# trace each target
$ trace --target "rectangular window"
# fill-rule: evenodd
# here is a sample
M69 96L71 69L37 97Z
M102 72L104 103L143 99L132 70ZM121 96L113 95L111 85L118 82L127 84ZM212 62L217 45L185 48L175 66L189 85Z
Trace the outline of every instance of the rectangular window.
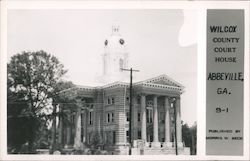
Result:
M138 139L141 139L141 131L138 131Z
M117 143L116 142L116 133L117 132L113 131L113 144Z
M138 122L142 121L141 120L141 116L139 112L138 114Z
M127 112L126 115L127 121L130 121L129 112Z
M112 122L114 122L114 113L110 113L112 114L112 118L111 116L112 119Z
M92 118L93 120L92 115L92 111L90 111L89 114L89 124L92 125L93 123L93 121Z
M110 120L110 114L108 112L107 117L107 121L109 124Z
M110 98L107 99L107 104L110 105L111 103Z
M129 130L127 130L126 133L127 142L129 142Z
M83 142L83 130L81 133L81 142Z
M115 104L115 100L112 96L112 104Z
M126 103L128 104L130 101L130 97L126 97Z
M165 117L164 113L160 113L160 123L164 123L165 121Z

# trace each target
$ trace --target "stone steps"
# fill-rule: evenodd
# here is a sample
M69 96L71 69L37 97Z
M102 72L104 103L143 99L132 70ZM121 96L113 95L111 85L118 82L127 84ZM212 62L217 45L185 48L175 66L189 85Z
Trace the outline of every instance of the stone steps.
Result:
M133 155L176 155L176 153L175 148L145 148L141 149L137 148L133 148L132 152L133 151L134 152ZM182 148L179 148L178 150L178 154L181 155L190 155L190 148L186 147Z

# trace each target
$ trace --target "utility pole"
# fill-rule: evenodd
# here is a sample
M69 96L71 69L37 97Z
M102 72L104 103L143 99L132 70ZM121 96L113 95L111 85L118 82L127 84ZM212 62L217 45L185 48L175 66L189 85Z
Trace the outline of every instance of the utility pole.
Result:
M176 155L178 155L178 151L177 140L177 131L176 118L176 99L174 99L174 114L175 128L174 126L175 130L174 129L175 133L175 147Z
M121 68L121 70L126 71L130 71L130 97L129 112L129 119L130 117L129 122L129 145L130 143L129 148L129 155L133 154L132 153L131 149L132 151L132 105L133 107L132 100L132 93L133 95L132 90L132 83L133 77L132 73L135 72L139 72L139 70L133 70L132 68L128 69L125 69Z

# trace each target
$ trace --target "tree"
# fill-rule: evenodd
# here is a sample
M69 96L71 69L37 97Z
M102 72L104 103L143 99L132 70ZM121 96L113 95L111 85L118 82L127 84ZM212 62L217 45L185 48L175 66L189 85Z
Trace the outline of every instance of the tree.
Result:
M191 155L195 155L196 153L196 139L197 133L196 135L197 130L196 132L197 126L195 122L194 125L191 127L189 127L187 123L184 124L182 124L182 137L186 147L190 147L190 149Z
M191 147L191 136L190 129L187 123L186 122L183 126L182 124L182 137L186 147Z
M71 121L69 120L68 119L65 113L61 109L58 113L56 110L56 105L60 104L60 107L58 108L63 108L66 103L67 105L67 107L70 108L75 108L75 103L73 98L72 95L69 95L65 94L65 92L67 93L68 90L74 88L75 86L72 82L68 81L67 82L63 81L59 81L61 82L58 82L54 88L55 88L55 94L53 98L54 108L53 107L53 112L50 118L53 121L52 124L51 134L52 132L51 146L50 153L51 153L55 150L56 150L60 149L62 145L57 144L56 138L57 134L56 123L56 117L58 117L62 120L64 125L71 126Z
M196 155L197 141L197 123L195 122L190 129L191 131L191 138L192 142L191 147L191 155Z
M53 108L52 103L54 98L58 92L55 88L62 77L67 71L64 68L63 64L61 64L57 58L41 50L36 52L22 52L21 54L17 54L12 57L10 61L7 65L7 74L8 84L7 88L8 94L8 101L7 105L8 111L8 146L15 146L17 147L24 143L28 143L28 152L32 152L33 145L35 140L36 133L42 123L42 122L46 121L46 116L51 112ZM22 136L17 137L17 135L21 133L26 133L25 137L21 135ZM23 130L14 129L16 127L23 127ZM13 138L19 138L14 140ZM19 133L15 132L19 131Z

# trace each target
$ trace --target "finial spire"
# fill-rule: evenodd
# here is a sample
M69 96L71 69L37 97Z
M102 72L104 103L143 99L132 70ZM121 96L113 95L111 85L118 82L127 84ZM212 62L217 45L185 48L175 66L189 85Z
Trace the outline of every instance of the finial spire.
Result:
M112 35L117 34L119 34L119 31L120 27L117 21L115 21L114 25L112 27Z

